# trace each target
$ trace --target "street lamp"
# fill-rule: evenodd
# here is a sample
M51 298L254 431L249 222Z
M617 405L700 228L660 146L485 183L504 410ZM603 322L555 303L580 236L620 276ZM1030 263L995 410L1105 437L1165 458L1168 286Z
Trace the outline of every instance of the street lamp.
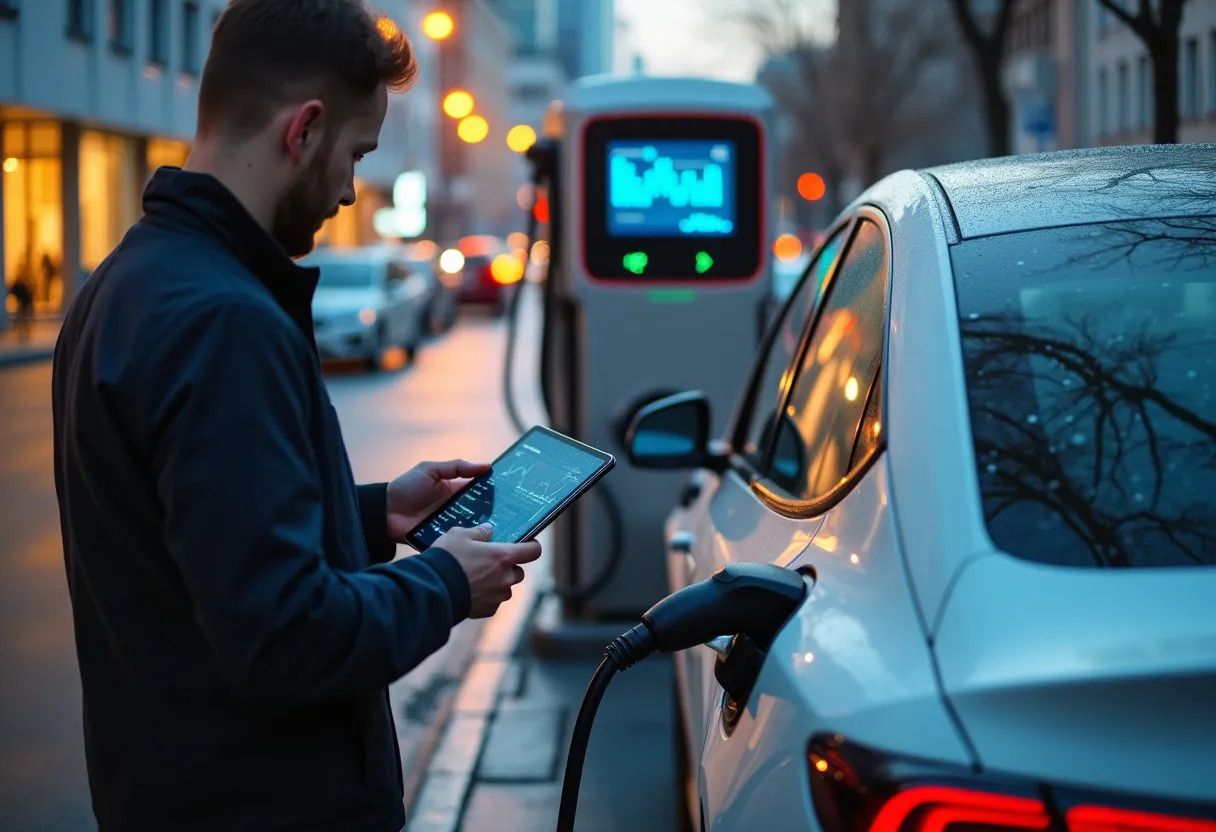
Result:
M475 104L474 98L469 92L462 90L454 90L446 95L442 104L444 112L449 116L456 119L462 119L468 116L473 112Z
M427 14L423 19L422 26L423 33L432 40L444 40L454 32L454 20L446 11L434 11Z
M525 153L536 141L537 137L534 129L526 124L520 124L513 127L508 131L506 139L507 144L510 150L517 153Z
M457 133L460 139L466 143L475 144L484 140L488 134L488 124L482 116L472 115L461 120L457 128Z

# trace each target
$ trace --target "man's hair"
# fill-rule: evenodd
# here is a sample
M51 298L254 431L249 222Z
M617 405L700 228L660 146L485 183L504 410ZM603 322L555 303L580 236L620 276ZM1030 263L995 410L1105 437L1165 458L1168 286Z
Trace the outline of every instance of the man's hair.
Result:
M418 73L411 42L389 18L377 18L363 0L231 0L216 24L201 81L198 106L198 128L201 136L219 131L229 137L243 137L264 129L275 108L296 99L321 98L331 115L343 119L348 101L371 95L381 83L394 92L404 92L412 86Z

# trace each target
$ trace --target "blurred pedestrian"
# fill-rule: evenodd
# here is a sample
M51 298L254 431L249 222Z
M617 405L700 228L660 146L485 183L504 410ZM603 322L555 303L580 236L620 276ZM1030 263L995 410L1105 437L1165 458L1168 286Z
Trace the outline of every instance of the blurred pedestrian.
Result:
M185 169L160 168L144 191L144 215L89 279L66 315L54 363L56 481L83 690L86 751L93 804L101 832L336 830L397 832L405 823L399 752L386 687L440 647L461 619L492 615L540 552L536 544L491 545L487 529L453 531L418 556L394 560L397 542L466 479L487 469L461 461L422 464L388 484L356 486L312 342L311 296L319 274L291 260L308 252L323 221L354 201L353 165L376 146L390 92L405 92L417 73L410 44L395 26L379 25L361 0L232 0L214 30L199 92L197 136Z
M24 272L20 272L8 289L8 294L12 296L17 304L17 310L13 322L14 331L21 340L29 340L34 314L34 293Z

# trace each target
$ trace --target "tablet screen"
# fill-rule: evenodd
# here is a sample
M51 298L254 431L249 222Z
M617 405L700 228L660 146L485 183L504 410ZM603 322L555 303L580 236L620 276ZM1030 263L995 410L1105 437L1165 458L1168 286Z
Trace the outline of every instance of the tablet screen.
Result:
M445 531L457 526L472 527L488 521L494 525L493 542L515 542L523 539L601 472L612 465L612 457L543 429L533 428L494 463L490 472L472 481L450 502L421 524L410 536L409 542L420 548L430 547Z

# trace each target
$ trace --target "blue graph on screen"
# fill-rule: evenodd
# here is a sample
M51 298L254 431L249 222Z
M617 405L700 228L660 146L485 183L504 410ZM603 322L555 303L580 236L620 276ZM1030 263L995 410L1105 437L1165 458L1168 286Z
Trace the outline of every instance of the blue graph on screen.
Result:
M608 232L614 236L730 236L735 228L734 182L735 172L734 142L698 140L610 141L608 147Z

